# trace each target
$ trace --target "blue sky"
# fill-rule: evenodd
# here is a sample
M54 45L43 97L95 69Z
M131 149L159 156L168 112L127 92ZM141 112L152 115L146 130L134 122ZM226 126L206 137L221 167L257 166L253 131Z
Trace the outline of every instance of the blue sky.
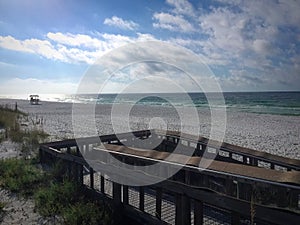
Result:
M16 0L0 0L0 95L27 94L34 92L51 94L60 93L74 93L81 78L96 59L115 48L137 41L154 40L164 41L187 48L205 59L205 63L211 68L224 91L272 91L277 90L300 91L300 2L296 0L257 0L249 1L231 0L199 1L168 0L164 1L140 0L127 1L119 0L71 1L47 0L43 1L37 0L20 1Z

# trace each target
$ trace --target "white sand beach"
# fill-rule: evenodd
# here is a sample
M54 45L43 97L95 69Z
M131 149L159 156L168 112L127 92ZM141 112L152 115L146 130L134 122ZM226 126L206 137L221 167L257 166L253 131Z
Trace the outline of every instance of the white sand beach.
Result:
M229 143L291 158L300 159L300 116L287 116L227 111L227 118L226 131L224 141ZM7 104L13 106L17 102L19 109L29 114L32 121L39 122L38 126L42 127L44 131L50 134L52 140L59 139L69 138L73 137L72 116L72 103L44 102L40 105L31 105L25 100L0 99L0 105ZM145 129L149 128L149 121L155 117L159 117L168 123L168 129L178 129L180 121L177 114L171 108L155 106L147 106L137 105L133 107L130 116L130 126L132 130ZM107 105L102 104L96 106L96 123L99 134L109 134L114 132L111 125L111 105ZM210 127L210 111L200 108L198 111L200 123L200 136L209 137ZM119 126L125 126L122 112L116 116ZM84 123L87 127L92 121L92 116L82 115L83 119L88 118ZM79 136L89 136L89 134L83 132ZM193 124L193 118L190 118L190 123ZM32 123L29 121L25 126Z
M230 143L291 158L300 159L300 116L287 116L249 113L228 111L226 129L224 141ZM34 125L51 135L50 140L64 139L73 137L72 115L72 103L42 102L42 105L30 105L28 101L22 100L0 99L0 105L8 105L13 108L16 101L19 109L29 114L29 120L20 123L24 130ZM53 218L49 219L45 219L35 212L34 207L34 201L30 199L26 200L19 197L5 190L0 189L0 199L8 203L4 210L6 213L4 218L2 224L59 224ZM130 115L130 126L133 130L144 129L148 129L149 121L153 118L159 118L167 123L169 129L178 129L180 122L177 114L170 107L146 106L139 105L132 108ZM99 134L109 134L114 132L111 125L111 105L97 105L96 110L96 122ZM9 141L5 141L0 144L0 158L15 157L19 155L20 146ZM200 136L209 137L210 127L210 112L206 109L198 109L200 124ZM125 126L124 116L122 112L118 112L115 118L119 127ZM84 126L90 126L93 116L81 115L83 119ZM185 126L193 125L193 118L189 118L188 122ZM83 137L91 134L83 132L78 135Z

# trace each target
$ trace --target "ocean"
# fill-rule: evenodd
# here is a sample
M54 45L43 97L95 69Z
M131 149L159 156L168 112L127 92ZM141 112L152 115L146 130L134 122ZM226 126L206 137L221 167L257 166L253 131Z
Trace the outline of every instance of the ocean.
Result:
M225 105L216 103L216 101L213 102L214 105L209 105L204 93L188 93L188 95L180 93L138 94L92 94L70 95L40 95L41 101L67 102L74 103L87 103L108 104L120 104L120 103L144 105L151 105L165 107L169 107L172 105L176 107L195 107L199 108L218 107L226 107L227 110L245 112L265 114L300 116L300 92L225 92L224 94ZM24 96L20 98L27 99ZM12 96L7 98L13 98Z
M240 111L254 113L300 116L300 92L225 92L224 95L225 105L214 103L214 105L209 105L204 93L188 93L189 98L185 94L177 93L144 94L103 94L67 95L63 97L56 98L55 101L88 103L95 102L98 104L116 104L125 103L129 104L150 105L168 107L172 105L176 107L189 107L206 108L210 106L213 107L225 107L229 110L234 111Z

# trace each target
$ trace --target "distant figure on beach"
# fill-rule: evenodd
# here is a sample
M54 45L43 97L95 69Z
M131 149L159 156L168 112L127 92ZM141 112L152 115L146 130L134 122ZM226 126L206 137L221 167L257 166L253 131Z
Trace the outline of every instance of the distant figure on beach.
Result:
M39 96L40 95L32 95L28 96L30 97L30 104L34 105L38 105L40 103Z

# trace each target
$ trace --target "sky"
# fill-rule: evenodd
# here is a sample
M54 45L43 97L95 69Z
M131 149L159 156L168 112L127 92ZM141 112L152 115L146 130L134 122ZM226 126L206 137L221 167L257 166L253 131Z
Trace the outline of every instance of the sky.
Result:
M165 42L186 48L203 59L205 64L212 70L223 91L300 91L300 1L296 0L218 0L210 1L162 0L134 0L130 1L116 0L75 1L71 0L28 0L24 1L14 0L0 0L0 95L41 93L54 94L75 93L81 79L93 64L102 56L119 47L132 43L152 40ZM107 89L107 92L117 92L126 81L126 76L122 77L122 72ZM140 65L134 68L136 74L147 66ZM147 71L151 72L151 68L147 67ZM173 70L164 72L169 73Z

